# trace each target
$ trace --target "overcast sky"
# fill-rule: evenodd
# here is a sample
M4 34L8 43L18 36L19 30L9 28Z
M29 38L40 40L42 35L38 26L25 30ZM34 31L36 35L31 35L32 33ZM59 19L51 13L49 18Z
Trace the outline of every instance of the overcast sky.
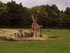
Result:
M29 7L31 7L39 5L43 5L44 3L44 5L49 4L49 5L56 4L59 9L61 10L65 10L67 8L65 7L70 7L70 0L14 0L12 1L16 1L18 3L22 2L23 6L31 8ZM0 1L1 1L5 3L6 3L8 2L12 0L1 0Z

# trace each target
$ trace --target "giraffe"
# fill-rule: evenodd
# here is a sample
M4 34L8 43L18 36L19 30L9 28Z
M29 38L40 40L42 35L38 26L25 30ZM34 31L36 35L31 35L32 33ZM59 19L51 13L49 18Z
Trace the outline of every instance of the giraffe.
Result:
M39 14L40 13L38 9L37 12L37 14L34 20L34 16L32 16L32 18L33 22L31 26L34 34L33 37L40 37L40 27L38 23L37 22Z

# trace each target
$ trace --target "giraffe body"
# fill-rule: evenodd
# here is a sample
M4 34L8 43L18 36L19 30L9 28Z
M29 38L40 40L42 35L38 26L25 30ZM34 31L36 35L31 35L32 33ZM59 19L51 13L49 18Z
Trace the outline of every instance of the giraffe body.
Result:
M37 11L37 15L34 20L34 16L32 16L33 21L32 26L31 25L34 35L32 36L36 37L40 37L40 28L41 28L37 22L38 18L39 11Z

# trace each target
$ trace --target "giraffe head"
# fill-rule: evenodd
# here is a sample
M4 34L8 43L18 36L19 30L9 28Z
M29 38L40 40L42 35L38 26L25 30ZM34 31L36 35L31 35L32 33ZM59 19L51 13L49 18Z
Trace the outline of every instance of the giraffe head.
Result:
M33 21L34 23L34 15L31 16Z
M39 9L38 11L37 9L37 13L40 13Z

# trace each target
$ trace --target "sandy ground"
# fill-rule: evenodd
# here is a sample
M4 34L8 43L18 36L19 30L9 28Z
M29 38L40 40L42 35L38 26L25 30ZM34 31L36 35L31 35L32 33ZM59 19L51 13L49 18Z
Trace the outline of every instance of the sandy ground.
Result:
M5 40L8 41L32 41L45 40L51 40L62 39L64 37L55 35L50 35L46 36L48 35L43 35L43 37L39 37L35 38L34 37L22 38L18 38L12 37L12 38L8 35L15 33L17 33L19 31L17 30L5 29L1 29L0 32L0 41L3 41L3 38L5 42ZM6 40L6 38L7 38L7 39Z

